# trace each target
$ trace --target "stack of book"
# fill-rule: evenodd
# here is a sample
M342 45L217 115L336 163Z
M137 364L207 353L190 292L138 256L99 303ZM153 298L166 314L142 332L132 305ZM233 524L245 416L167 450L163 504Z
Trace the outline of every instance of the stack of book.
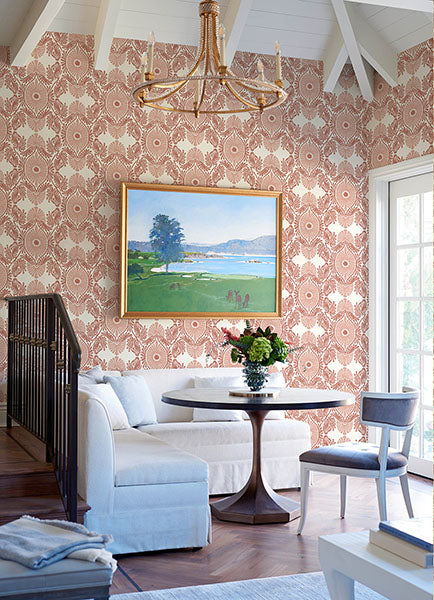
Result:
M370 530L370 543L371 543L398 556L425 568L433 567L433 525L431 519L413 518L412 519L389 521L380 521L379 528Z

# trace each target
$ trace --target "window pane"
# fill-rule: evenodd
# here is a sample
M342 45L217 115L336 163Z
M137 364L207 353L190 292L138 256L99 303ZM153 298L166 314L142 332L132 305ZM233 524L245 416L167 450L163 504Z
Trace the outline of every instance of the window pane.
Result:
M433 241L433 192L428 192L423 194L423 209L424 213L423 222L423 242Z
M432 246L423 248L423 292L424 296L433 296L433 250Z
M397 276L398 280L397 285L397 296L419 296L419 250L415 248L413 249L402 249L397 251Z
M432 302L423 302L423 338L423 349L429 351L433 351L433 306Z
M419 374L420 368L419 355L402 353L397 353L397 374L398 378L397 383L399 388L405 386L420 389L420 379Z
M419 412L414 425L412 436L410 454L415 456L419 456L420 454L419 446L420 426L420 414Z
M419 330L420 326L419 301L397 301L397 347L403 349L419 349L419 342L420 334Z
M427 458L432 459L433 447L433 414L432 410L423 410L424 415L423 419L424 423L424 429L423 440L424 438L423 451L424 457Z
M418 243L419 241L419 195L410 196L397 198L397 244Z
M421 401L424 405L432 406L433 394L433 356L423 356L423 385Z

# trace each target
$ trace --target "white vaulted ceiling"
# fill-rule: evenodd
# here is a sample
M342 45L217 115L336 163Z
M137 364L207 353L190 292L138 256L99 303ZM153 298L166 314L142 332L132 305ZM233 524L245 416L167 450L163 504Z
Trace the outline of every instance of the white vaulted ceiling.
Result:
M330 0L253 0L238 46L238 50L269 54L273 53L275 40L280 39L283 55L300 58L322 59L336 19ZM154 30L157 41L193 45L197 45L199 24L198 13L198 0L122 0L114 34L117 38L147 39L150 30ZM395 50L399 52L432 37L432 15L423 12L386 7L374 2L367 4L357 2L356 7L358 12ZM49 27L49 31L89 34L94 34L101 0L66 0ZM0 0L0 45L10 45L22 20L35 0ZM221 20L225 21L225 14L230 0L220 0ZM405 4L410 8L414 3L410 0Z
M389 64L384 68L390 71L390 63L398 53L432 37L433 27L432 0L373 0L369 3L365 0L227 0L220 0L221 20L226 25L233 48L231 55L237 50L272 55L276 39L280 41L283 56L311 59L329 60L328 86L333 88L335 77L344 62L351 59L365 97L370 98L363 90L364 70L360 65L357 73L357 52L364 57L359 62L368 62L381 72L375 60L387 53ZM157 42L197 45L199 29L198 0L0 0L0 45L11 45L11 63L19 66L25 63L39 38L46 30L51 31L95 35L96 68L104 68L107 63L108 52L112 37L139 39L147 39L150 31L154 31ZM375 51L370 56L370 40ZM369 72L364 85L368 89ZM358 39L359 29L363 41Z

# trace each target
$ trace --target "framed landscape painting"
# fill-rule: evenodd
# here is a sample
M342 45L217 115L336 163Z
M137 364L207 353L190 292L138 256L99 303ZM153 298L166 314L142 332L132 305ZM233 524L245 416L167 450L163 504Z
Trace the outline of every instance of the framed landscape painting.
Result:
M121 235L120 306L122 318L144 318L281 317L281 193L267 191L132 183L123 182L121 186Z

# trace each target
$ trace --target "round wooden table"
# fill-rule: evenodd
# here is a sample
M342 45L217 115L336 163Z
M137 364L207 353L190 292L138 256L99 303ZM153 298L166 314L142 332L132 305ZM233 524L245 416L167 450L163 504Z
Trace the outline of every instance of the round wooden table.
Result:
M186 407L231 410L245 410L249 416L253 431L253 457L251 474L245 486L235 494L211 504L211 512L221 520L252 524L288 522L300 516L299 503L278 494L269 486L262 472L261 463L261 433L266 414L272 410L290 410L323 409L351 405L355 400L352 394L340 391L297 388L286 388L280 391L278 397L243 397L231 396L228 389L187 389L165 392L162 396L162 402Z

